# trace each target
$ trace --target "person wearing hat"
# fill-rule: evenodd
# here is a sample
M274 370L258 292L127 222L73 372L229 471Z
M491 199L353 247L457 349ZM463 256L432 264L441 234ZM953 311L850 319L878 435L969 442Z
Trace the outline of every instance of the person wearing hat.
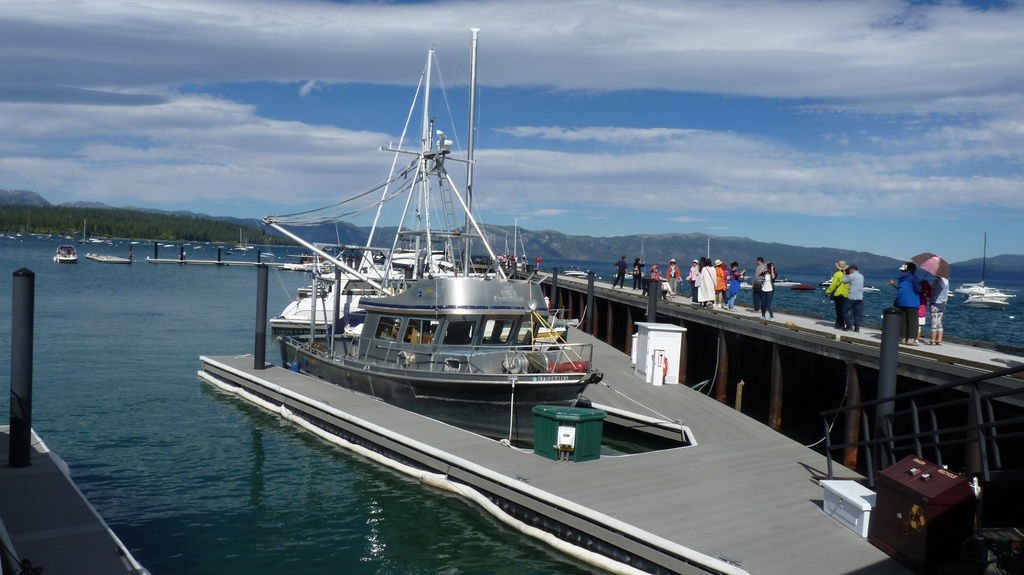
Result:
M702 257L700 261L700 275L698 295L698 302L701 306L706 307L714 303L715 298L716 276L716 268L711 265L711 261Z
M676 295L678 292L678 287L681 277L681 271L674 258L671 258L665 274L669 284L669 295Z
M917 265L912 262L906 262L898 268L901 274L897 280L889 280L889 284L897 289L897 295L894 305L899 309L903 316L903 321L901 327L901 343L906 345L917 346L916 336L917 332L917 321L921 290L919 281L915 274Z
M716 272L715 291L715 302L714 307L721 309L725 303L725 296L728 284L727 277L727 270L725 265L720 259L716 259L713 264Z
M832 277L829 286L825 289L826 296L833 300L835 311L835 329L845 330L848 328L843 311L844 311L845 302L850 292L850 284L842 282L849 264L843 260L839 260L835 265L836 269Z
M687 279L691 287L691 299L693 303L698 303L698 283L700 276L700 268L698 259L693 259L691 267Z

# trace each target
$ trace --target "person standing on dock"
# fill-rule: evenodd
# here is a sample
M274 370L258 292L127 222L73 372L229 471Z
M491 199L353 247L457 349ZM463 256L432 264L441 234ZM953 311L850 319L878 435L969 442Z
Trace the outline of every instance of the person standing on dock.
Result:
M698 301L704 308L714 303L715 298L716 276L715 269L707 258L701 258L700 263L700 275Z
M762 302L761 313L762 319L766 319L770 321L774 321L773 303L774 285L777 275L774 262L770 262L766 265L766 269L762 286Z
M914 275L916 271L916 265L912 262L906 262L899 267L901 274L897 280L889 279L889 284L897 289L897 296L894 303L903 315L903 320L901 328L901 343L907 345L914 346L918 345L914 337L917 331L917 313L920 300L920 287L918 278Z
M848 264L843 260L839 260L835 265L836 270L832 277L829 285L826 289L825 293L834 302L835 316L835 321L834 325L835 329L847 329L843 313L845 301L849 293L849 284L845 284L841 281L845 275Z
M756 268L752 287L753 297L753 311L756 313L762 310L763 303L762 289L767 269L763 257L756 257Z
M739 270L738 266L738 262L735 261L730 264L730 269L728 273L728 285L727 292L728 298L726 306L729 310L734 310L735 301L741 289L741 279L746 272L746 270Z
M943 325L942 321L944 313L944 309L948 300L949 290L949 279L937 276L931 285L932 297L932 301L930 306L931 326L929 345L941 345L943 338Z
M690 296L693 303L698 303L698 289L697 285L700 275L700 268L698 259L693 259L691 267L687 279L691 288Z
M633 280L633 290L640 289L643 283L642 281L643 277L643 270L645 263L638 257L636 257L633 263L633 268L632 272Z
M929 314L928 309L931 302L932 296L931 286L928 282L921 280L920 285L921 290L920 297L920 302L918 310L918 324L917 341L923 340L923 331Z
M612 287L614 290L616 283L622 289L624 289L624 279L628 265L624 254L616 264L616 277L613 283Z
M859 333L863 317L864 278L855 264L850 264L846 271L846 275L842 278L842 282L849 285L849 292L844 304L843 312L846 329Z
M724 264L719 258L714 261L715 278L716 276L715 287L715 301L714 308L722 309L725 302L725 294L727 290L727 270Z
M666 271L666 275L669 285L669 296L678 294L678 288L681 277L681 271L674 258L672 258Z

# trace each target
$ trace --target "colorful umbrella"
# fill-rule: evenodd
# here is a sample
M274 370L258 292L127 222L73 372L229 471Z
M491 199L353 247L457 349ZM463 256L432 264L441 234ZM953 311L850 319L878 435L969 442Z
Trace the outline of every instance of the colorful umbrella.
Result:
M929 252L925 252L912 257L911 260L921 269L937 277L950 278L950 267L948 262L939 256Z

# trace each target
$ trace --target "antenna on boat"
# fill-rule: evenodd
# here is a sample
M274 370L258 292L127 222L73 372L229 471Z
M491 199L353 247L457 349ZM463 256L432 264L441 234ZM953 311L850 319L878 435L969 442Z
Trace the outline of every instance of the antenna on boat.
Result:
M473 187L474 165L476 99L477 67L477 52L479 28L471 28L472 33L471 52L471 60L468 131L467 156L466 197L467 211L464 228L467 233L464 244L464 273L468 277L471 267L470 240L468 233L470 226L469 210L472 209L473 199Z

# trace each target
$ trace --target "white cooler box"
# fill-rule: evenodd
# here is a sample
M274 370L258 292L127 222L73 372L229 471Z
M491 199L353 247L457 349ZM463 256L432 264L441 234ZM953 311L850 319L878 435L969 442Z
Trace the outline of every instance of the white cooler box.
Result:
M824 498L823 509L825 513L834 518L852 531L865 538L867 537L871 511L875 505L876 493L856 481L844 480L824 480L820 482L824 490Z

